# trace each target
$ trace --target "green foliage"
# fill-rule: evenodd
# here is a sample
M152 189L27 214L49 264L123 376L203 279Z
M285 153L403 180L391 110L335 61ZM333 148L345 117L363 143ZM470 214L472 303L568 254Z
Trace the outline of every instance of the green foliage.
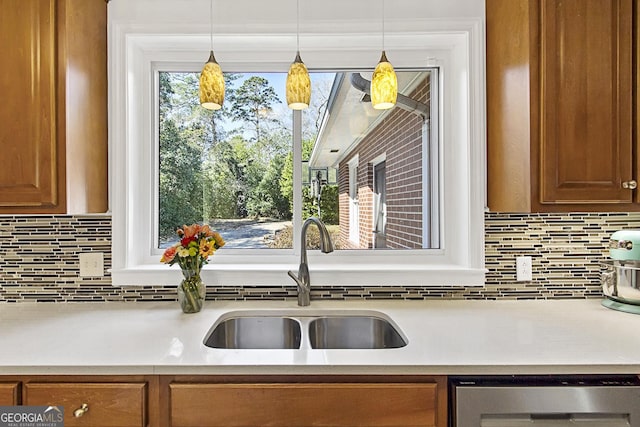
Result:
M279 183L282 196L289 200L289 207L292 212L293 210L293 153L289 152L285 159L280 178ZM314 145L314 139L302 140L302 159L309 159Z
M339 224L339 189L337 185L328 185L323 188L320 205L321 209L321 219L327 224Z
M317 198L313 197L310 187L308 186L303 187L303 219L312 216L320 217L325 224L339 224L339 203L338 194L339 196L338 186L334 185L325 185L322 190L320 201L320 208L318 213L318 205Z
M289 209L293 212L293 154L289 153L285 158L280 177L278 181L279 186L281 195L289 201Z
M291 212L289 204L289 199L282 194L278 180L282 173L285 163L285 157L282 155L276 157L270 162L267 170L249 201L248 206L250 216L262 216L280 219L291 219Z
M214 112L200 107L198 93L199 77L198 73L170 73L160 72L159 77L159 160L159 231L161 240L171 237L180 225L194 223L206 223L213 219L257 217L261 216L282 219L292 219L293 179L291 114L278 116L273 107L281 102L268 80L258 76L250 77L238 84L244 75L225 73L226 95L222 109ZM303 158L308 158L312 149L321 115L318 109L310 108L311 114L303 117L314 125L309 127L303 143ZM322 197L321 207L324 218L331 218L331 206ZM233 130L234 125L242 127Z
M198 158L198 148L181 137L179 130L171 120L161 122L160 137L160 160L163 165L160 175L159 185L160 223L160 236L172 235L176 228L184 224L198 221L201 217L199 207L202 202L202 188L200 179L201 169L200 162L195 162L191 159Z
M172 97L174 93L171 83L170 78L168 73L159 73L159 96L160 114L161 118L166 118L172 107Z
M228 141L221 141L216 144L209 153L209 158L207 162L204 176L205 180L205 204L204 211L209 219L220 218L236 218L237 205L236 190L235 186L236 178L233 172L235 162L232 149Z

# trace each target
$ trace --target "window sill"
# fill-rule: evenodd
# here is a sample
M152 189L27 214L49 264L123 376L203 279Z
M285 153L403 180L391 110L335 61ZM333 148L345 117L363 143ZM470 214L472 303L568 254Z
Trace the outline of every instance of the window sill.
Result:
M327 286L369 286L412 285L441 287L446 286L484 286L486 269L480 269L455 266L404 265L400 268L396 265L378 264L374 266L367 264L358 264L340 265L324 264L310 267L311 283ZM203 281L208 285L223 286L254 285L293 285L292 280L286 275L289 270L297 271L299 265L285 264L217 264L205 266L202 272ZM114 286L174 285L180 282L182 276L178 267L162 265L149 265L133 268L112 270L112 282Z

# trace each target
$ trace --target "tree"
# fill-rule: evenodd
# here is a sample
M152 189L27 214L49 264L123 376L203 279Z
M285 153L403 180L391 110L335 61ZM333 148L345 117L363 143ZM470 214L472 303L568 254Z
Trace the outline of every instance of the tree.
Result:
M293 211L293 153L291 152L286 156L279 182L281 194L289 201L290 210ZM302 140L302 159L307 159L310 157L315 141L314 139Z
M311 216L319 216L326 225L335 224L339 224L339 191L337 185L325 185L322 190L319 209L318 208L318 202L317 198L313 196L312 192L309 186L304 187L302 192L303 200L302 215L304 219Z
M228 169L228 164L222 156L230 151L218 146L226 137L224 129L220 124L224 117L228 116L235 93L233 82L242 76L238 74L225 74L226 94L227 99L222 110L214 111L203 109L199 103L199 77L197 73L173 73L161 72L159 76L160 126L160 205L161 229L173 232L177 219L180 225L184 222L206 221L216 217L234 217L236 211L234 207L236 198L233 188L236 176ZM190 192L185 192L184 188L189 188Z
M329 74L312 74L312 95L309 107L303 111L303 139L308 139L315 140L320 129L325 113L335 74L331 73Z
M285 163L285 155L280 155L271 160L266 171L256 189L250 201L249 208L251 214L282 219L291 219L290 201L281 193L279 182Z
M172 108L172 98L174 93L169 73L160 72L159 75L159 98L160 118L167 118Z
M292 135L290 110L274 107L281 103L266 77L251 76L238 85L241 74L225 74L226 93L223 108L217 111L204 110L199 104L198 88L199 80L197 73L163 73L159 75L160 122L160 227L163 233L172 235L177 226L190 222L206 222L214 218L243 218L249 216L266 216L290 220L292 209L293 167L291 153ZM326 100L319 91L313 105L305 112L304 121L310 122L305 133L303 158L309 157L322 115L320 111ZM230 120L243 125L239 132L234 131L229 124Z
M199 161L193 161L199 157L199 151L197 147L181 138L180 131L172 120L165 120L161 122L160 137L160 160L161 166L159 181L159 203L160 207L159 232L161 239L172 235L177 227L187 223L198 222L201 218L200 206L202 202L201 165Z
M230 115L232 119L244 122L251 125L255 133L255 141L261 140L261 128L264 121L268 120L268 116L274 104L281 102L274 89L270 85L268 80L263 77L257 76L252 76L244 81L237 90L231 104L231 108Z

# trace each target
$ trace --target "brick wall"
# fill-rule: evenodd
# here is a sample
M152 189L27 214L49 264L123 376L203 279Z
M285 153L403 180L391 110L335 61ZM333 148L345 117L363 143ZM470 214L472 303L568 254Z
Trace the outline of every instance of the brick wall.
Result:
M396 106L373 131L369 133L339 165L340 216L341 244L346 249L354 246L349 240L349 172L348 163L355 155L359 156L358 175L359 225L360 231L359 248L371 248L373 244L373 161L382 155L386 155L387 222L386 235L388 248L422 248L422 171L423 120L419 116ZM429 79L427 76L409 96L428 105L430 94Z

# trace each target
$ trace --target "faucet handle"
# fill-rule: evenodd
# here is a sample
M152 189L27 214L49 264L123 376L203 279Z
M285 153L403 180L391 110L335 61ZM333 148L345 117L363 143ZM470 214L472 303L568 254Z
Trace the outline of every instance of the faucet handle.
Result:
M298 277L292 272L294 271L288 271L288 275L295 281L298 286L298 287L302 287L302 283Z
M308 306L310 303L310 291L309 286L305 286L304 282L297 277L292 271L288 271L288 275L296 282L297 286L298 294L297 299L298 297L298 306Z

